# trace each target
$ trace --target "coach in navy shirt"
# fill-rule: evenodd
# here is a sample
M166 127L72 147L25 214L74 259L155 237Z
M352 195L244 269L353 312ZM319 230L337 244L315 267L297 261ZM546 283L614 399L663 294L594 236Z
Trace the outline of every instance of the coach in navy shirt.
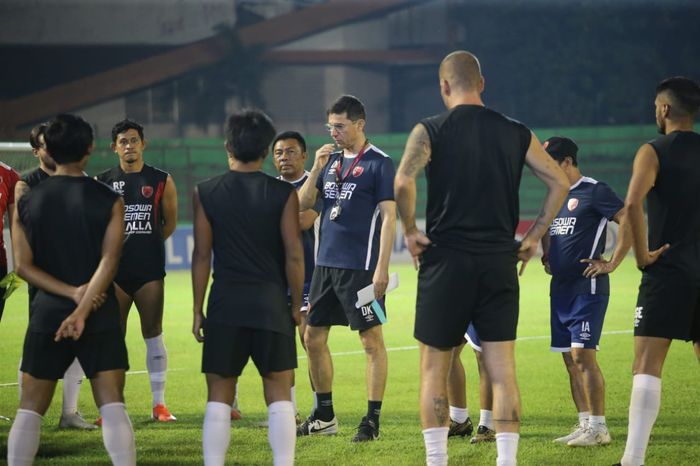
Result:
M333 372L331 357L327 343L330 325L350 325L352 330L357 330L367 356L367 384L369 397L367 414L361 421L353 441L375 440L379 434L379 417L387 376L387 359L381 326L386 320L384 295L388 282L388 265L395 234L395 208L393 185L395 170L391 159L368 141L365 135L365 113L363 104L355 97L346 95L339 98L327 112L328 122L327 127L335 144L326 144L316 152L314 165L300 193L301 210L311 208L319 195L323 201L319 234L319 247L310 290L310 304L305 339L313 383L317 393L318 408L298 429L297 435L336 434L338 424L333 411L331 391ZM371 284L375 285L375 301L358 309L355 305L357 291Z
M619 223L623 214L624 203L606 184L581 175L577 160L578 146L569 138L553 137L544 142L544 148L565 172L571 184L567 198L543 239L543 263L547 272L552 274L550 289L551 307L551 351L561 352L569 374L572 395L579 414L579 424L573 432L554 441L571 446L592 446L608 444L611 440L605 421L605 393L604 378L596 360L609 294L609 273L613 271L623 259L631 244L628 235L621 232L611 261L602 260L601 256L605 248L607 224L609 220Z

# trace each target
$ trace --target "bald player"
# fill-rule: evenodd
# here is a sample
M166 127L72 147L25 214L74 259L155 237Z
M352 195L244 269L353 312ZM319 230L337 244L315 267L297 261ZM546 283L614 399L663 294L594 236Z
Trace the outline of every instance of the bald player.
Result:
M395 195L402 221L407 246L419 268L414 337L419 340L421 377L420 412L428 465L446 465L449 416L446 384L452 349L461 344L465 329L472 323L481 338L484 364L490 378L493 395L493 412L499 465L515 465L519 438L520 399L515 370L514 348L518 316L519 285L516 264L522 260L521 273L563 202L569 186L566 176L544 150L535 135L524 125L485 107L481 99L484 83L478 59L469 52L457 51L446 56L439 68L440 91L447 112L420 121L410 133L395 181ZM525 163L548 188L541 212L520 243L514 239L519 217L518 191L523 167ZM428 187L426 233L419 231L415 224L416 176L425 167Z

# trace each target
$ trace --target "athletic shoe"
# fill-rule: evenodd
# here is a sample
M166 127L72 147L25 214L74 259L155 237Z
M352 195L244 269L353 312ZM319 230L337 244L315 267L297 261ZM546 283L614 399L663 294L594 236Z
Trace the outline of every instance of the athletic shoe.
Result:
M77 410L75 413L67 414L62 414L60 418L59 424L59 428L68 428L90 430L98 429L97 425L88 423Z
M352 438L352 442L363 442L368 441L375 440L379 438L379 430L374 420L366 416L362 418L362 419L358 427L356 435Z
M323 421L309 416L301 425L297 427L297 436L318 435L333 435L338 433L338 422L336 416L330 421Z
M295 416L295 423L297 427L301 425L302 423L303 422L301 417L298 412L297 412Z
M478 425L476 434L470 439L470 443L473 444L485 442L494 442L496 433L495 430L489 428L483 425Z
M12 419L8 417L0 415L0 420L3 421L12 422Z
M164 404L158 404L153 407L152 415L152 419L161 422L169 422L176 421L176 417L172 415Z
M592 427L587 428L583 434L571 440L567 444L567 446L574 447L596 446L609 444L611 441L611 437L606 426L605 425L601 425L594 428Z
M448 433L448 437L457 436L465 437L466 436L470 436L473 432L473 424L470 418L468 416L465 422L459 423L451 419Z
M557 438L553 440L555 443L566 444L570 441L580 436L586 431L587 427L587 422L582 425L580 424L574 424L574 430L569 434L565 436Z

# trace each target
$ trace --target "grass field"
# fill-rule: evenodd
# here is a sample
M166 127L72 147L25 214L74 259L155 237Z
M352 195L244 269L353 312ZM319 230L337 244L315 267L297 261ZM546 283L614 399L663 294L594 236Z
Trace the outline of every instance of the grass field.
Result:
M522 427L518 460L521 465L609 465L618 461L624 449L631 382L632 346L632 320L639 276L629 257L611 279L612 293L598 359L607 381L607 417L613 441L609 446L591 449L573 449L551 443L553 438L567 433L577 418L560 354L549 353L548 280L535 260L529 265L521 282L521 314L516 351L519 382L522 395ZM416 274L408 264L391 267L400 274L401 286L388 297L388 323L384 328L389 355L389 379L382 413L381 438L373 443L357 445L349 442L366 407L364 356L357 336L344 327L331 331L331 350L335 355L334 405L342 428L338 436L327 438L299 438L296 449L297 465L423 465L424 452L418 413L418 351L412 335L416 282ZM199 370L201 350L191 334L191 297L189 273L170 273L166 283L165 341L170 355L166 400L179 421L171 424L156 424L148 420L151 400L144 359L145 351L136 316L132 314L127 338L132 372L127 376L126 400L136 435L138 463L142 465L178 465L201 464L201 431L205 402L205 382ZM666 363L661 408L648 451L647 465L700 465L700 370L690 344L674 342ZM251 363L240 379L240 403L244 418L233 423L227 464L245 465L272 464L265 430L254 425L266 417L260 379ZM55 400L46 416L36 465L93 465L110 464L99 433L57 430L61 393L59 384ZM0 328L0 414L13 417L17 406L16 378L27 314L26 289L20 289L9 299ZM462 439L449 439L450 464L488 465L496 462L495 444L473 445ZM467 373L469 408L474 423L478 418L478 383L475 362L470 350L462 354ZM305 415L311 407L306 358L300 357L297 375L297 396L300 412ZM94 419L98 414L86 382L81 392L80 409L87 419ZM0 463L5 461L10 422L0 421Z

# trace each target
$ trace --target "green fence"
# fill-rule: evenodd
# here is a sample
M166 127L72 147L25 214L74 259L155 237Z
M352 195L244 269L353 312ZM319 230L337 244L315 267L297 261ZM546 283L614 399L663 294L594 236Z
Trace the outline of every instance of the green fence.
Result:
M654 126L611 126L584 128L554 128L535 130L541 142L553 135L569 136L579 144L579 166L585 175L607 182L621 196L625 195L633 158L636 151L641 144L655 137L656 131ZM172 173L178 189L180 217L180 222L191 222L192 214L191 194L195 185L202 180L222 173L228 168L222 139L181 139L177 140L150 140L145 155L146 162ZM544 187L526 168L522 180L520 196L522 218L533 218L539 211L544 194ZM397 166L404 148L407 134L385 134L381 135L370 135L370 141L391 156ZM109 148L109 141L99 141L88 166L88 173L95 174L116 164L118 158ZM308 167L313 163L314 151L323 144L330 141L325 135L306 138L309 151ZM418 202L417 211L420 217L425 210L425 179L421 176L418 181ZM263 169L270 174L276 173L269 156Z

